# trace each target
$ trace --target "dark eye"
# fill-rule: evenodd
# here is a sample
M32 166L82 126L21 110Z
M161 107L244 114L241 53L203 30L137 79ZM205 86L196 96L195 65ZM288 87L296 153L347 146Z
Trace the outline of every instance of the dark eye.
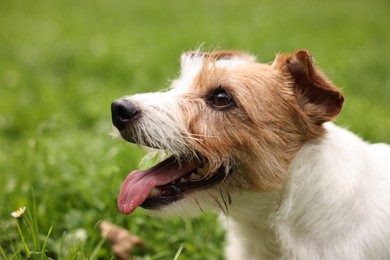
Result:
M210 98L210 102L212 106L218 109L227 109L235 105L233 98L224 90L223 89L219 89L212 94Z

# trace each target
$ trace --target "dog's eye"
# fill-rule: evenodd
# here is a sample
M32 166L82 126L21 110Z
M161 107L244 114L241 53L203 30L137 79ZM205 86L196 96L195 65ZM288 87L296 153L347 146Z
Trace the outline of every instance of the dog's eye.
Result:
M235 104L233 98L224 90L220 89L215 92L212 95L210 99L210 102L212 106L218 109L226 109L231 107Z

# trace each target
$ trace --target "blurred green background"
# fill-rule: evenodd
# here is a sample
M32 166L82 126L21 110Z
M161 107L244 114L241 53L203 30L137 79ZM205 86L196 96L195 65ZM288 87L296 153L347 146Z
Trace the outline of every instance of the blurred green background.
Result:
M130 216L121 216L116 207L116 198L122 182L129 171L137 167L143 154L138 149L118 140L112 140L109 135L111 129L110 102L123 95L166 88L169 80L177 76L179 55L184 51L192 50L202 45L207 49L241 49L257 55L260 61L271 62L277 52L290 52L302 48L310 50L324 71L346 94L346 103L338 123L349 128L368 140L390 142L390 1L383 0L276 1L272 0L256 1L239 0L211 1L207 0L191 1L158 0L154 1L113 0L109 1L51 0L30 1L24 0L0 1L0 250L0 258L24 259L26 253L25 244L35 251L42 249L43 241L52 227L51 233L42 254L57 259L109 259L113 257L108 243L99 236L98 221L108 220L129 229L146 241L146 247L134 253L140 259L173 259L176 253L182 249L179 259L221 259L223 255L223 231L217 224L217 217L212 213L193 221L176 219L162 220L150 218L138 211ZM23 219L18 220L26 241L22 242L15 222L9 213L25 205L36 229L30 229Z

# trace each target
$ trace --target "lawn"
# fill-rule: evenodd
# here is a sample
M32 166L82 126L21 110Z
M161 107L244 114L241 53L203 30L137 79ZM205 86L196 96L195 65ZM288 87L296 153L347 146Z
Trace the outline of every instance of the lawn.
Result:
M62 0L52 1L2 0L0 4L0 259L25 259L29 252L32 259L43 256L55 259L110 259L114 257L108 242L100 236L98 225L104 219L128 229L145 240L145 247L133 252L140 259L196 259L221 259L223 255L223 230L217 223L217 216L212 213L206 214L195 220L183 220L175 218L164 220L147 217L139 209L131 216L120 215L115 204L121 183L129 171L138 167L143 154L139 149L109 136L111 129L110 102L123 95L166 88L170 79L177 75L179 54L203 45L207 49L241 49L257 55L260 61L271 62L276 52L289 52L302 48L309 49L323 69L336 85L342 88L347 98L344 109L337 123L349 128L368 140L390 142L390 14L389 0L271 1L233 1L175 1L171 0L141 1L100 0L90 1ZM27 211L18 220L12 217L11 212L25 206Z

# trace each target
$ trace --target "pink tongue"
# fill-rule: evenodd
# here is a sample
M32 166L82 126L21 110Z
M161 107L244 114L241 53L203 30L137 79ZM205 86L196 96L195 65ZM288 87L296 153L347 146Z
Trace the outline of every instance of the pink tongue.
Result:
M121 212L125 214L130 214L140 205L145 201L154 187L167 184L177 179L187 173L200 166L200 162L182 162L180 164L172 157L171 157L147 170L135 170L128 175L122 186L118 199L118 207Z

